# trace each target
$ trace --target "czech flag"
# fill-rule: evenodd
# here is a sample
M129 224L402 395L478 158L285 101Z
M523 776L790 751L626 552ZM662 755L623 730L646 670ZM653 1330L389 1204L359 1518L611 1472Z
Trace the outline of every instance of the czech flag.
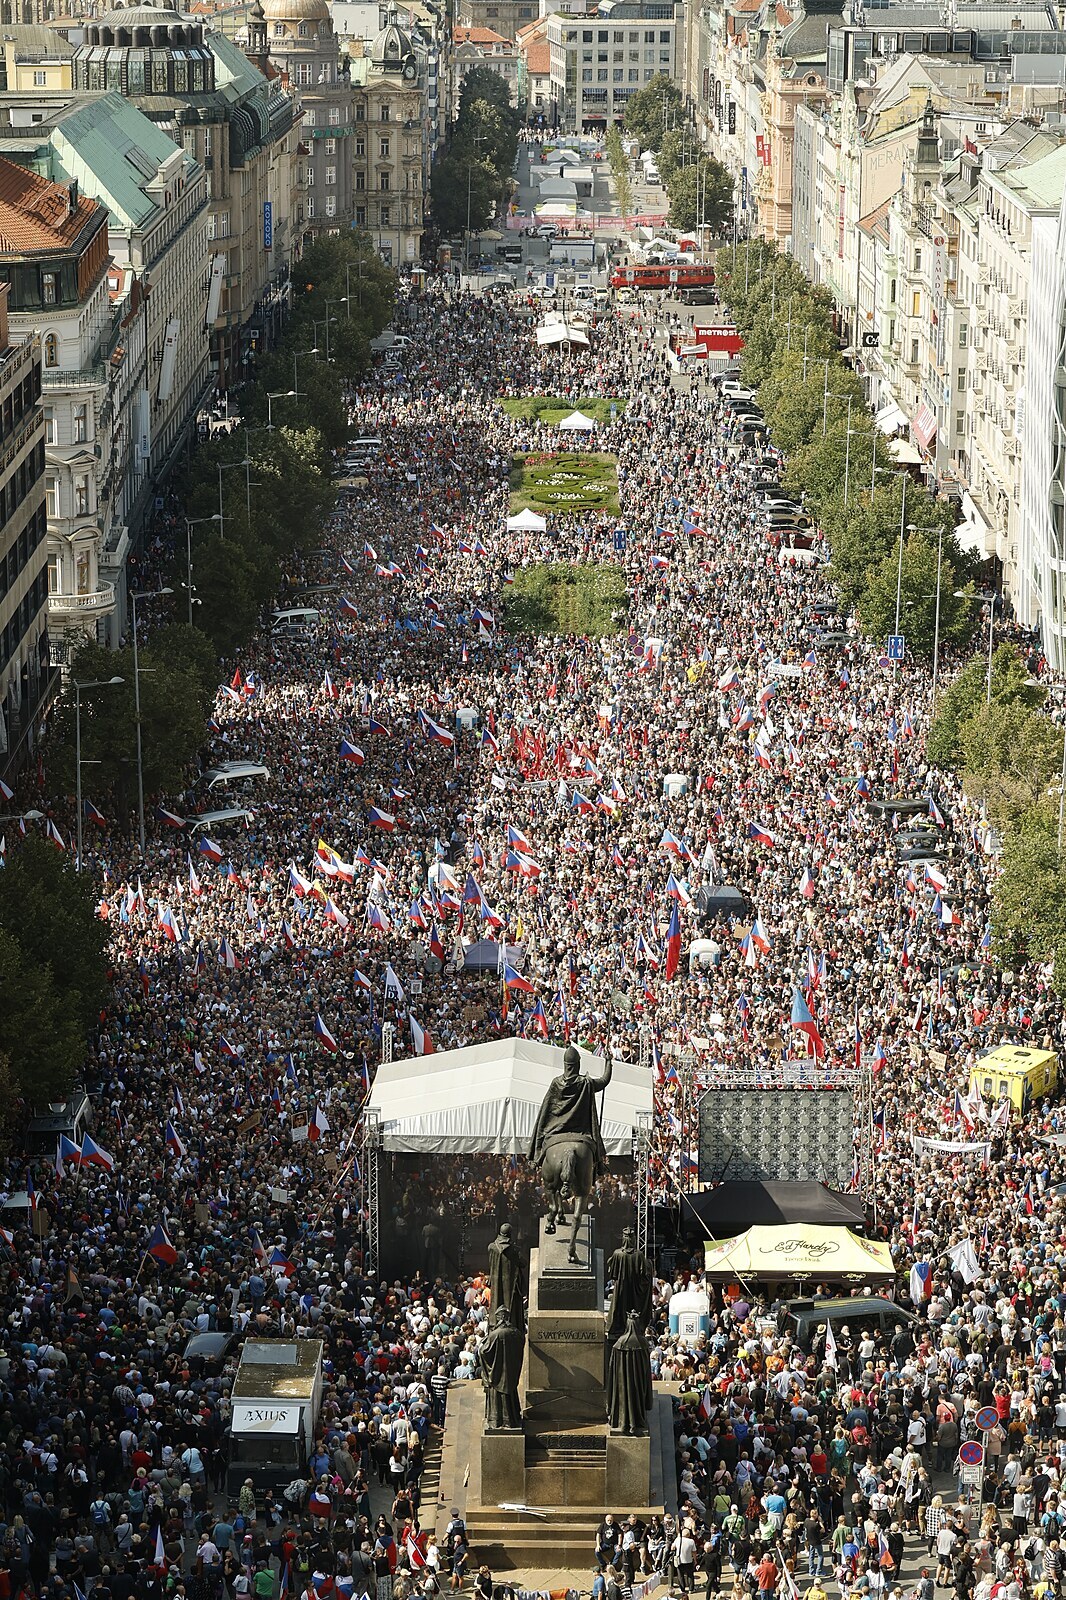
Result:
M346 738L342 738L340 748L340 758L355 765L363 765L365 758L361 749L350 742Z
M548 1022L542 1001L538 997L530 1015L530 1025L533 1030L541 1033L544 1038L548 1038L549 1034Z
M429 1032L420 1025L412 1012L409 1017L414 1055L423 1055L435 1053L435 1046Z
M156 816L166 825L172 828L181 829L186 826L186 820L161 807L157 807Z
M322 1136L330 1131L330 1126L324 1110L316 1104L315 1111L308 1128L308 1139L313 1142L318 1141Z
M205 855L214 864L220 864L224 853L221 847L207 836L203 836L200 840L198 846L199 852Z
M371 805L368 809L368 819L371 825L384 831L393 832L396 825L396 816Z
M84 811L86 819L101 828L107 826L107 821L103 813L98 810L90 801L84 800Z
M814 881L809 869L805 866L799 884L799 894L803 897L810 899L814 897L815 890L814 885Z
M681 950L681 931L678 906L676 900L672 907L666 942L666 954L665 977L666 981L671 981L677 972L679 967Z
M534 986L509 963L504 963L503 979L506 989L529 993L535 993Z
M153 1229L146 1247L146 1254L169 1266L173 1266L177 1259L177 1251L161 1224L157 1224Z
M794 991L790 1022L792 1028L802 1032L807 1036L811 1043L815 1057L819 1058L824 1055L825 1047L816 1023L798 986Z
M86 1133L83 1137L80 1153L80 1164L98 1165L108 1171L113 1171L115 1164L114 1157L100 1146Z
M319 1013L315 1013L314 1032L326 1050L331 1053L337 1053L339 1047L334 1037L325 1024Z
M748 836L756 842L768 847L773 847L776 841L772 832L762 822L753 822L748 824Z
M932 1266L927 1260L913 1263L909 1277L909 1291L912 1302L916 1304L924 1300L929 1300L932 1295Z
M167 1119L165 1133L165 1145L173 1152L176 1157L181 1158L186 1154L186 1147L178 1135L171 1121Z

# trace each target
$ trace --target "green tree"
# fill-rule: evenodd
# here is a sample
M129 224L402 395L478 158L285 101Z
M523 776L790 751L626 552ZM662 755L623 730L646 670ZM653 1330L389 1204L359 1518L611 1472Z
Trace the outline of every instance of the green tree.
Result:
M958 769L962 760L962 731L966 723L985 703L988 690L987 661L982 653L973 657L940 693L926 740L926 753L932 764L947 769ZM1028 670L1016 646L1005 642L996 648L992 661L990 694L993 704L1019 704L1031 710L1043 705L1046 692L1041 686L1030 682Z
M617 124L612 124L606 139L606 149L612 176L616 204L620 215L625 216L631 213L633 197L632 185L629 173L629 162L623 147L621 132Z
M796 262L773 244L763 240L752 240L733 247L724 247L716 255L716 281L720 284L738 329L745 334L752 327L758 310L765 299L774 307L792 293L811 294L815 292Z
M75 873L71 859L42 838L30 836L11 852L5 872L0 873L0 928L16 940L26 960L50 969L57 996L86 1037L95 1024L108 992L105 924L96 916L96 895L91 875Z
M901 567L896 553L889 551L867 572L864 590L858 601L858 616L866 634L875 640L883 639L895 631L898 580L900 601L900 629L906 636L908 648L913 655L929 659L932 655L936 628L937 546L922 529L909 535L903 547ZM966 643L974 628L973 606L955 595L956 573L949 559L941 562L939 631L940 649Z
M1063 733L1046 716L1018 701L980 703L961 726L959 741L962 768L967 795L985 802L990 815L997 821L1012 821L1033 807L1045 796L1054 779L1057 788L1063 757Z
M195 572L197 587L202 604L198 614L199 624L221 655L229 655L241 647L254 632L261 607L276 587L279 575L277 557L271 557L268 563L256 563L238 541L224 541L216 537L206 541L198 557Z
M469 154L462 152L450 152L436 161L431 174L431 195L434 223L445 236L465 233L469 221L470 232L478 232L487 227L494 218L500 195L499 176L493 167L470 150Z
M24 952L21 944L5 929L0 928L0 1056L6 1057L20 1091L31 1107L43 1106L50 1101L65 1098L75 1081L84 1058L85 1038L73 1013L65 1007L48 963L40 964Z
M460 106L457 121L462 122L480 102L495 108L503 118L510 120L514 125L516 133L520 123L517 111L512 105L510 88L505 78L493 69L485 66L477 66L468 70L463 79L460 97Z
M166 669L188 672L198 685L202 708L205 715L213 699L221 678L220 660L210 640L201 629L183 622L174 622L152 630L150 647L152 658Z
M136 727L133 652L130 646L115 652L89 642L78 650L72 663L72 675L80 682L120 675L125 682L82 697L81 736L83 762L93 762L91 785L96 794L114 794L119 815L130 813L136 798ZM142 755L145 796L179 787L202 742L205 704L201 680L195 665L179 666L170 653L158 657L152 644L139 651L141 674ZM74 792L75 712L74 696L67 696L55 714L52 759L58 778L69 794Z
M666 183L670 199L669 221L674 228L686 231L702 226L710 227L716 235L724 233L731 224L733 204L733 181L728 171L719 161L703 156L698 163L675 169Z
M1054 961L1054 985L1061 995L1066 989L1066 866L1058 847L1057 807L1043 800L1007 830L993 893L991 917L993 952L1005 967L1016 968L1026 961Z
M669 128L684 118L684 104L680 89L668 74L660 73L629 100L625 113L624 122L626 133L639 141L641 150L658 151Z

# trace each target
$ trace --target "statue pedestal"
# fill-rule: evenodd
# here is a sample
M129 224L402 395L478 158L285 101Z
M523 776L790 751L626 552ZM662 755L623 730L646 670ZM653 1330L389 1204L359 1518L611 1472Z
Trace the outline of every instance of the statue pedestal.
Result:
M651 1436L631 1436L608 1430L606 1449L606 1504L623 1506L643 1503L648 1496L651 1465Z
M525 1503L525 1437L521 1430L505 1431L484 1431L481 1438L481 1482L491 1487L492 1496L498 1501Z
M527 1341L521 1397L526 1418L533 1422L551 1422L553 1430L565 1432L569 1424L602 1423L606 1413L603 1252L595 1248L592 1218L586 1215L578 1232L576 1265L567 1261L569 1224L554 1235L547 1235L541 1220L539 1247L531 1252Z

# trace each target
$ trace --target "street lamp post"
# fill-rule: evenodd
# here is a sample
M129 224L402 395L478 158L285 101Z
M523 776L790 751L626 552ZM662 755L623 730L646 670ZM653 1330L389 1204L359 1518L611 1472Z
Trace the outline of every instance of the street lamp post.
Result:
M988 601L989 611L989 624L986 677L986 706L990 706L991 698L991 679L992 669L994 613L996 597L995 592L991 591Z
M75 692L76 752L76 836L77 856L74 870L79 873L81 869L83 846L83 806L81 772L82 768L80 710L82 693L98 687L120 685L125 681L121 676L116 675L107 680L92 680L80 683L72 679L72 684Z
M131 596L133 623L133 645L135 692L135 713L138 790L139 845L142 859L145 851L145 839L141 711L140 706L137 601L167 595L173 592L169 586L163 586L157 590L133 592Z
M187 553L188 624L191 628L193 624L193 599L191 537L191 526L209 522L221 522L221 514L216 512L208 516L193 519L186 517Z
M246 514L249 530L251 526L251 513L250 492L251 488L250 473L251 459L246 450L245 457L241 461L229 463L220 463L218 468L219 478L219 500L220 522L222 522L223 502L223 485L222 474L226 470L244 469L246 478ZM220 528L221 533L224 539L224 531Z
M293 390L294 395L298 400L299 396L297 363L299 357L310 356L317 358L319 352L317 344L306 351L294 351L293 356L294 387Z
M934 653L932 683L932 704L935 708L938 676L938 666L940 623L942 554L944 531L942 524L938 534L938 545L934 639Z
M294 397L297 392L295 388L285 391L277 391L267 394L268 420L267 429L273 431L272 414L272 403L274 399Z
M902 480L901 515L899 537L899 547L897 571L897 583L894 632L898 637L900 620L902 573L904 536L906 529L905 516L908 475L904 472L901 476Z

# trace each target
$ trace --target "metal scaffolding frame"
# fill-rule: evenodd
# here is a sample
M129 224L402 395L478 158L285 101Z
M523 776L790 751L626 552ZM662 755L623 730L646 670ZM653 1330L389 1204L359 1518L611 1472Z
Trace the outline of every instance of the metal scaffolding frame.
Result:
M379 1111L365 1106L362 1117L362 1165L366 1227L366 1248L364 1271L367 1277L376 1277L379 1269L380 1218L379 1203L379 1164L381 1145Z
M650 1202L650 1165L654 1120L654 1112L638 1112L633 1131L634 1181L636 1193L637 1248L649 1255L649 1223L652 1212Z

